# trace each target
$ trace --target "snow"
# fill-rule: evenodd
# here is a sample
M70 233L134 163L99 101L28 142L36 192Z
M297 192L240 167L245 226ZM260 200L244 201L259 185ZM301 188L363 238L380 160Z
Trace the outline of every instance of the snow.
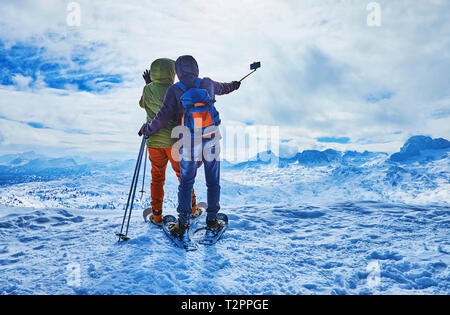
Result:
M448 271L450 245L448 241L448 208L435 206L425 208L369 202L353 203L348 202L319 207L310 205L292 206L273 205L269 206L253 205L224 208L232 223L221 241L215 247L201 247L197 252L189 252L173 247L159 228L143 222L137 210L132 220L131 241L118 244L115 234L120 229L121 213L109 210L78 210L13 208L1 207L0 292L4 294L245 294L435 294L448 294L450 285ZM372 260L380 263L381 283L372 288L367 281L367 267ZM70 285L70 266L80 266L80 285Z
M119 232L133 168L133 161L105 163L73 158L52 159L32 154L2 157L0 196L0 294L450 294L449 256L450 252L450 168L448 150L442 147L445 141L439 140L438 145L416 145L420 139L429 144L429 139L417 138L411 141L417 149L404 161L394 161L385 153L328 151L300 153L289 159L279 159L281 168L260 160L234 165L227 163L222 172L222 212L228 214L230 221L229 229L214 247L199 247L197 252L188 252L174 247L159 228L143 221L142 210L149 206L148 193L137 197L130 227L130 242L118 243L115 234ZM167 173L164 213L175 215L177 181L172 170ZM199 201L206 200L206 190L203 176L199 176L195 187ZM203 224L204 215L192 228ZM149 176L145 188L149 191Z

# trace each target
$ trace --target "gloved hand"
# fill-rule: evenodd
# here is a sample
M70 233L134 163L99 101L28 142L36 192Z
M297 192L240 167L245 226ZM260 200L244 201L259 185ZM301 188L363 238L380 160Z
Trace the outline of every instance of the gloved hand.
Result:
M152 82L150 72L149 70L145 70L143 75L144 81L145 79L146 84L148 84Z
M238 81L234 81L232 82L234 90L238 90L240 88L241 84L242 83Z
M145 123L141 128L138 133L139 136L143 136L144 134L145 138L148 138L151 134L152 136L152 133L150 127L149 129L150 125L149 123Z

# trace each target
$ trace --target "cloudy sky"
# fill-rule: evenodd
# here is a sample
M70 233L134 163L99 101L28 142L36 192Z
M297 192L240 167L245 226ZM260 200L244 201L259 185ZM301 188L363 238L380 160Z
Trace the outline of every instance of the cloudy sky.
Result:
M218 98L218 105L225 127L265 126L279 126L283 154L310 149L334 148L344 150L397 151L409 136L422 134L450 139L450 2L446 0L421 1L401 0L379 1L381 23L379 27L368 26L368 15L377 13L367 9L370 1L356 0L267 1L263 0L180 0L76 1L80 9L80 26L73 25L73 8L68 1L46 0L1 0L0 16L0 153L20 152L32 150L50 155L80 154L94 156L135 157L140 139L135 135L146 116L138 104L144 82L141 75L154 59L164 57L175 59L182 54L192 54L199 62L201 75L225 82L239 79L247 73L251 62L261 60L263 67L245 82L237 93Z

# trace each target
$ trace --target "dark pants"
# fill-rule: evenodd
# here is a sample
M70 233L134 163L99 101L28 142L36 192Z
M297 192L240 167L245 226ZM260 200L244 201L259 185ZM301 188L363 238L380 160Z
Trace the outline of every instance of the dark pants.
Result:
M207 220L215 220L220 209L220 160L219 162L220 147L219 138L214 136L210 139L203 139L195 145L192 145L189 153L184 147L180 151L180 184L178 190L178 200L179 204L177 210L179 214L179 220L181 224L185 225L189 224L189 220L192 210L192 193L199 161L202 161L204 166L207 189L207 200L208 204L207 213Z

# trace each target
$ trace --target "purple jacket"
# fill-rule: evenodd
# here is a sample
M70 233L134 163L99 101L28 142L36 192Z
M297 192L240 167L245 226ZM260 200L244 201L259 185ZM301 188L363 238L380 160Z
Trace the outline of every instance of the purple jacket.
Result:
M183 114L183 107L180 98L184 92L177 85L173 85L168 88L161 108L154 119L147 126L147 130L149 130L151 134L155 133L165 126L169 121L173 120L177 122L177 126L181 124L181 118ZM195 81L199 74L199 69L196 60L191 56L186 55L178 58L175 65L176 72L179 79L186 87L193 87ZM206 89L213 100L214 100L216 95L222 95L230 93L235 90L232 83L222 83L216 82L208 78L203 78L200 88Z

